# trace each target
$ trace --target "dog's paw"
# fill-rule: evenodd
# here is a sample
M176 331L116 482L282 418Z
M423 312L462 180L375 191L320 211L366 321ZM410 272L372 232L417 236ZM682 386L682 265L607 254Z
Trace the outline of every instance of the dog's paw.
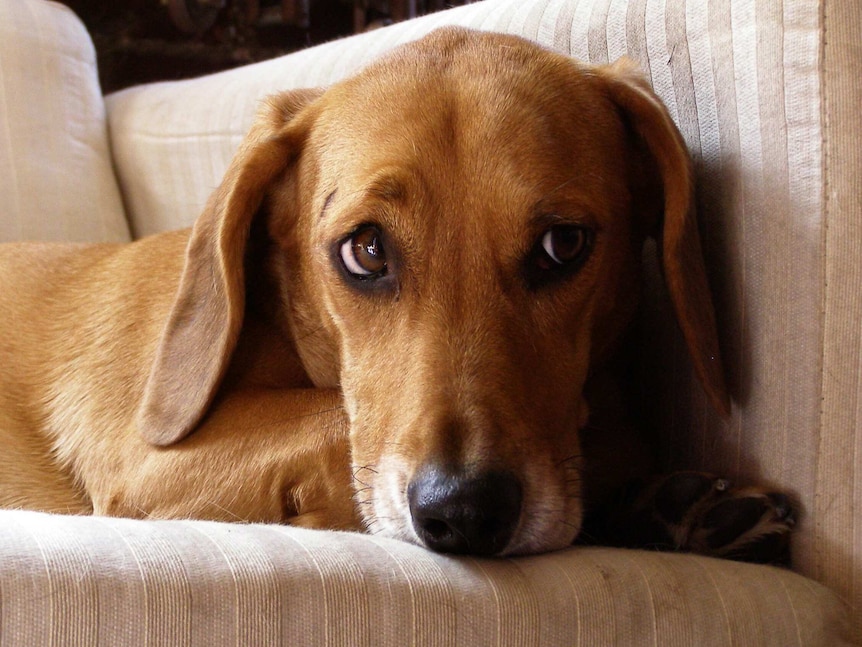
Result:
M796 513L787 495L754 487L732 489L722 498L706 508L691 524L684 549L697 553L742 561L790 566L790 535L796 523Z
M645 483L631 484L609 517L607 532L615 543L628 546L683 551L741 561L785 565L790 564L790 536L796 522L796 513L789 496L757 487L732 487L729 481L699 472L676 472Z

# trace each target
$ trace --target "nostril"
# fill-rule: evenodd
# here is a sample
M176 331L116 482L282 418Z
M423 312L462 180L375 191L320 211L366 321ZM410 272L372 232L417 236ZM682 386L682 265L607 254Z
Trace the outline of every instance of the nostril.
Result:
M421 524L423 530L429 535L436 538L446 538L451 533L451 529L446 522L437 519L430 518L422 520Z
M434 542L439 544L452 542L454 538L453 535L453 529L444 521L432 518L427 518L420 521L421 528L425 536L429 538Z
M467 476L461 473L429 468L415 478L408 488L408 499L415 531L425 545L438 552L465 553L489 555L501 552L511 539L520 517L522 493L519 481L510 472L498 471L482 473L476 476Z

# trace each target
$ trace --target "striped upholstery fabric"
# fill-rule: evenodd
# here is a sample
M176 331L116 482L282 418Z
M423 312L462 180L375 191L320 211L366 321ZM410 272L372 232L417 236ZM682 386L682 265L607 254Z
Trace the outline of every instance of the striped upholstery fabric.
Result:
M690 557L593 549L505 561L454 560L380 538L272 527L55 517L21 512L0 512L0 644L513 644L744 644L842 644L849 616L855 641L862 636L862 428L862 206L859 107L862 103L862 6L851 0L486 0L242 69L187 82L149 85L107 97L108 117L114 162L133 231L137 236L190 224L224 171L263 96L280 89L330 84L398 43L451 23L520 34L589 62L604 62L626 54L639 61L682 130L696 161L701 219L735 405L727 422L713 415L696 385L658 280L650 281L645 344L645 396L656 404L651 417L664 436L666 467L705 468L790 489L799 497L803 514L795 546L796 570L835 592L791 573ZM10 55L19 45L6 45L8 15L23 24L11 36L36 33L64 10L37 0L0 0L0 88L9 88ZM60 189L89 237L113 238L87 221L120 208L80 208L97 204ZM0 172L0 233L27 237L17 211L7 220L8 172ZM79 230L61 223L65 237L76 238ZM83 38L79 28L66 26L71 40ZM13 115L6 89L0 108Z
M822 44L823 94L821 109L824 126L822 203L818 233L823 235L821 255L816 266L822 280L822 360L816 366L822 378L822 403L818 425L808 432L818 439L813 496L809 498L811 537L807 547L807 571L831 586L853 604L858 641L862 642L862 147L860 143L860 111L862 97L862 6L848 2L824 14L822 27L827 36Z
M0 641L5 645L167 645L235 645L239 647L321 645L363 647L510 645L520 647L611 645L716 645L835 646L845 644L846 614L833 595L822 586L788 571L688 556L603 549L573 549L550 555L512 560L483 560L442 556L402 542L358 534L312 531L289 527L65 517L26 512L6 512L0 515L0 564L5 572L0 582ZM17 575L9 575L9 560L15 560Z
M0 0L0 242L14 240L129 241L129 231L117 182L113 171L107 136L106 110L99 86L94 49L83 27L71 11L59 4Z

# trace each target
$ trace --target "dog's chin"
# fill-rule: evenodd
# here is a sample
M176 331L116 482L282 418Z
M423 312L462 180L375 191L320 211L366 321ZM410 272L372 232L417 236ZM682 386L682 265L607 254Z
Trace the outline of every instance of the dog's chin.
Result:
M582 515L578 514L562 520L557 514L550 514L546 515L536 514L523 523L507 547L500 554L500 556L530 555L560 550L571 546L580 531ZM532 513L525 511L524 516L529 517Z
M548 496L546 492L540 500L526 499L517 528L506 545L493 556L498 557L539 554L563 549L571 546L580 531L583 514L580 497L564 496ZM366 529L371 533L427 547L415 530L406 494L407 484L402 471L397 469L380 469L374 479L374 484L360 490L356 496Z

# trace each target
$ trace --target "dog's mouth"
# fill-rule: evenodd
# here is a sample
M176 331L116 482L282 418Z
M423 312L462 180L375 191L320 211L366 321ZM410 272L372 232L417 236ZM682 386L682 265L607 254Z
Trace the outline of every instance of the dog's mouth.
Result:
M426 465L415 472L412 478L405 477L397 459L384 460L371 474L368 468L354 468L354 472L366 471L356 495L369 532L417 543L437 552L483 556L502 556L540 553L564 548L572 543L580 530L582 512L579 479L548 480L548 472L538 465L532 474L520 475L508 469L466 469L455 466Z

